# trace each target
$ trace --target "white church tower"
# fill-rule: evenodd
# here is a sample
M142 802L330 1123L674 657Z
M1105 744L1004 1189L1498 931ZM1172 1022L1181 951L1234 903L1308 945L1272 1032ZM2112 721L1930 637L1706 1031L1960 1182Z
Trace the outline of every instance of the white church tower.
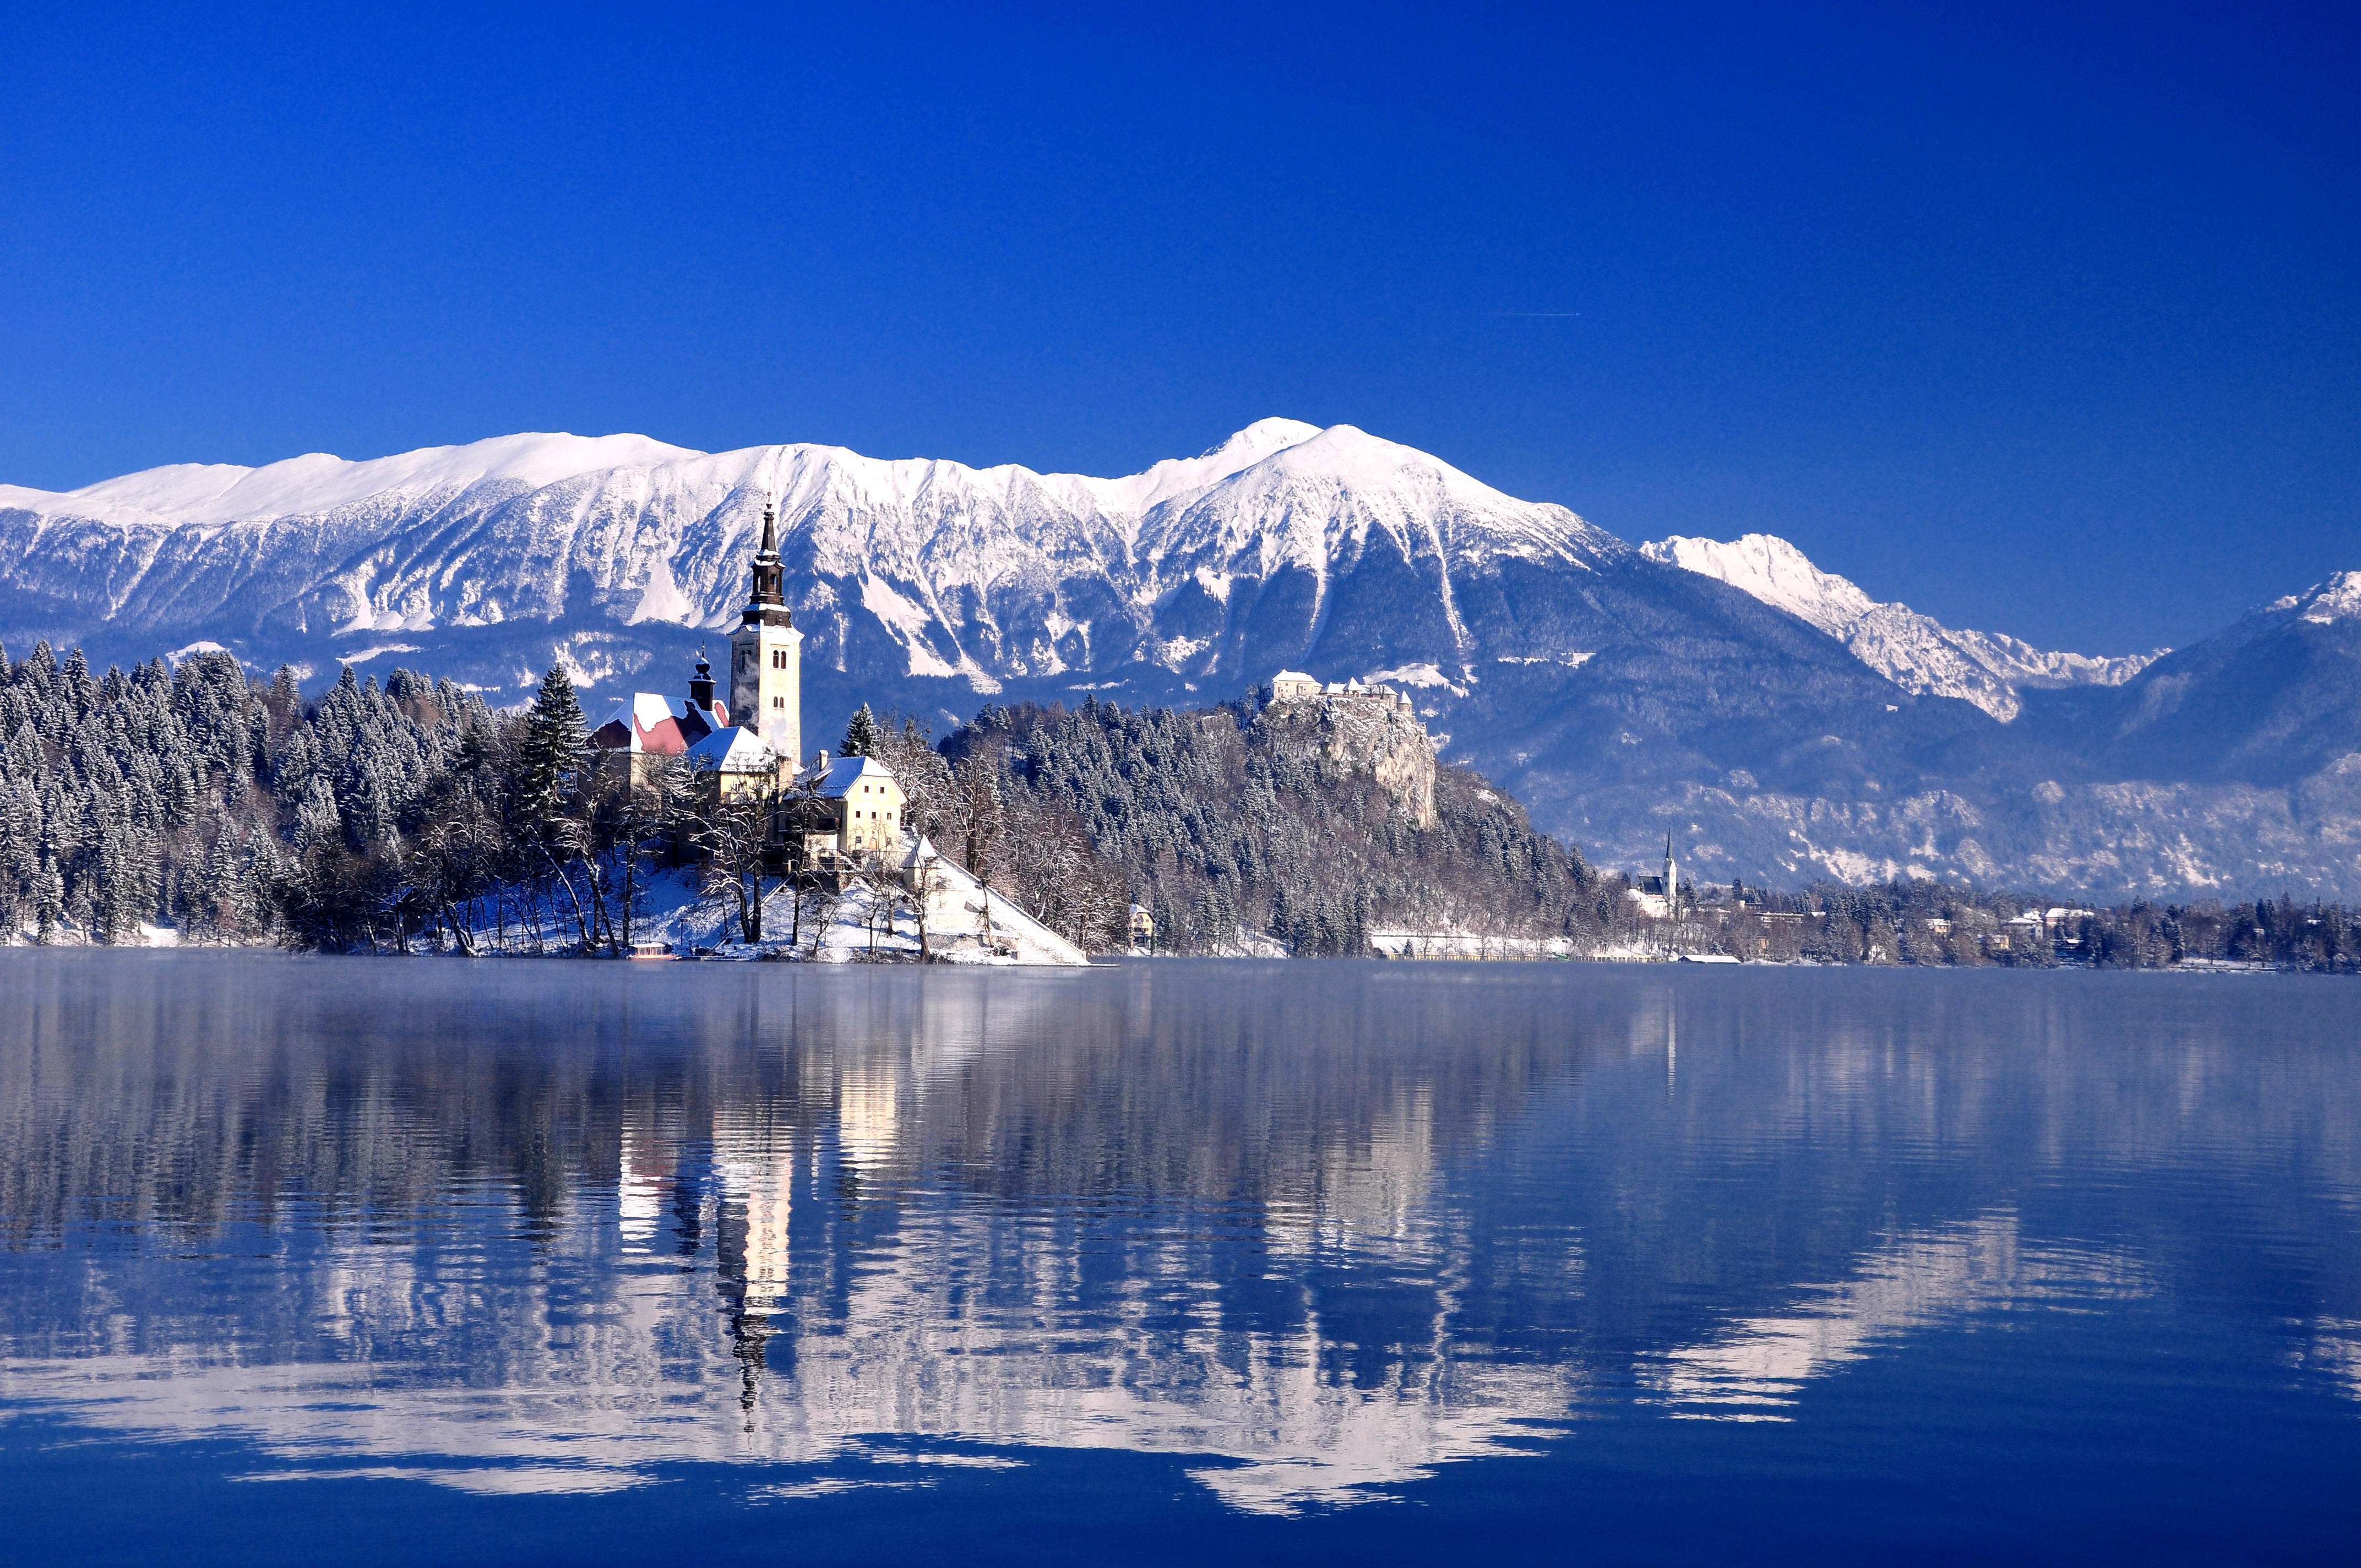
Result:
M752 593L741 613L741 625L730 634L731 659L729 708L730 722L757 733L791 768L800 766L800 631L795 629L783 597L784 570L776 545L774 510L766 499L761 542L752 567Z
M1664 895L1668 917L1676 917L1679 910L1679 882L1677 865L1673 847L1672 836L1668 831L1665 847L1663 878Z

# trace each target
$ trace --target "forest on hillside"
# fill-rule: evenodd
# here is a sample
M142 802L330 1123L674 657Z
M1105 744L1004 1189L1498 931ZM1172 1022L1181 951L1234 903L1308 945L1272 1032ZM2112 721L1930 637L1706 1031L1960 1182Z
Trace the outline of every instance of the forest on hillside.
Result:
M273 943L307 948L619 952L629 948L651 875L690 871L712 897L756 915L779 879L759 852L759 804L732 814L705 806L675 776L646 791L588 760L580 705L563 669L551 671L532 705L499 712L455 685L398 668L382 683L346 669L325 692L307 696L291 669L259 682L220 652L93 674L77 652L60 659L45 643L0 671L0 940L130 942L162 926L188 943ZM1367 954L1374 932L1454 931L1576 950L1655 948L1838 962L2169 965L2197 959L2350 970L2361 959L2361 918L2341 906L2279 899L2057 910L2028 933L2022 921L2049 900L1933 881L1796 889L1693 887L1675 920L1642 920L1621 879L1534 829L1520 805L1468 769L1437 767L1432 826L1420 826L1396 792L1324 752L1307 723L1251 701L1200 710L1128 709L1091 699L1079 707L993 707L939 741L913 719L858 715L842 749L878 754L907 786L910 825L1047 924L1094 951L1124 947L1130 905L1147 907L1166 953Z
M1089 860L1088 873L1149 910L1163 951L1206 954L1247 950L1265 939L1294 956L1366 954L1373 929L1456 929L1532 940L1574 936L1600 924L1599 881L1580 853L1538 833L1515 802L1465 768L1437 769L1434 825L1421 828L1405 804L1369 773L1328 760L1303 718L1249 703L1198 710L1130 709L1092 699L1073 710L1029 706L989 707L935 748L905 721L893 763L912 781L917 824L971 869L990 868L994 855L1023 854L1028 838L1045 830Z

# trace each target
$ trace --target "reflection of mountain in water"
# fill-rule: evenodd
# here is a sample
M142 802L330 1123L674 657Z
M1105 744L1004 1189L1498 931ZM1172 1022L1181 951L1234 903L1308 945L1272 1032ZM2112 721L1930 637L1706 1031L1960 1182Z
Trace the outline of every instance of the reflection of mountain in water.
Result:
M2065 992L1925 976L1901 1006L1879 1003L1881 977L1701 980L1545 970L1184 967L1046 976L280 962L196 957L105 968L82 955L33 956L32 1005L0 1022L0 1399L126 1432L246 1435L281 1474L411 1473L471 1490L598 1490L634 1485L680 1463L768 1462L829 1473L763 1487L777 1497L1014 1462L1027 1446L1169 1453L1235 1508L1279 1513L1384 1494L1446 1462L1526 1452L1536 1424L1631 1395L1679 1415L1763 1416L1880 1348L1976 1314L2115 1300L2177 1266L2170 1226L2060 1208L2067 1152L2113 1171L2238 1170L2235 1149L2292 1145L2286 1105L2350 1126L2356 1090L2331 1063L2281 1062L2302 1091L2264 1100L2184 1016L2170 1059L2094 1042L2092 1007ZM2348 1387L2356 1299L2324 1300L2312 1356ZM2158 1033L2125 992L2102 1008L2137 1042ZM2321 1169L2351 1172L2355 1149L2312 1134ZM2140 1234L2142 1255L2045 1237Z
M798 1267L795 1212L829 1207L864 1140L886 1133L862 1075L847 1074L849 1120L830 1129L724 1122L703 1151L629 1136L613 1218L586 1205L548 1236L536 1267L492 1266L466 1303L447 1300L448 1256L426 1263L400 1248L356 1245L284 1285L313 1299L329 1339L359 1354L250 1367L227 1347L9 1365L0 1387L8 1400L75 1406L94 1424L144 1431L244 1432L272 1455L305 1467L409 1464L420 1475L470 1488L586 1490L631 1485L661 1463L754 1459L813 1465L861 1457L865 1438L1158 1451L1234 1464L1191 1472L1236 1507L1279 1512L1411 1479L1441 1462L1503 1452L1525 1418L1562 1415L1574 1391L1563 1368L1455 1363L1447 1290L1433 1289L1375 1376L1340 1375L1316 1311L1277 1325L1224 1326L1203 1276L1202 1243L1179 1234L1093 1240L1079 1226L944 1196L910 1200L884 1238L851 1257L829 1246L824 1212ZM439 1313L456 1310L501 1324L499 1364L471 1354L443 1377ZM1429 1234L1401 1261L1442 1277L1466 1266ZM609 1267L609 1288L592 1301L567 1288ZM369 1349L399 1344L409 1354L382 1362Z
M2022 1248L2016 1216L2004 1212L1928 1234L1905 1236L1865 1257L1849 1278L1807 1289L1787 1314L1744 1319L1728 1325L1704 1343L1668 1349L1641 1379L1683 1416L1723 1420L1779 1420L1806 1382L1869 1355L1879 1343L1972 1310L2004 1310L2053 1298L2081 1301L2103 1294L2135 1294L2139 1286L2121 1262L2087 1251Z
M1572 1368L1460 1356L1488 1325L1455 1323L1453 1283L1468 1274L1468 1224L1437 1210L1438 1142L1480 1140L1530 1088L1541 1042L1526 1037L1470 1058L1390 1039L1323 1047L1305 1037L1317 999L1246 1009L1228 999L1180 1034L1146 990L883 983L853 977L787 1014L723 1003L700 1014L714 1029L645 1069L603 1056L456 1053L432 1019L390 1030L379 1012L301 998L292 1026L255 1019L265 1048L236 1050L236 1030L151 1038L145 1011L100 991L85 999L117 1025L72 1063L27 1048L6 1063L32 1118L89 1135L13 1139L7 1176L9 1226L37 1243L86 1223L73 1194L114 1189L163 1233L239 1235L262 1214L298 1245L251 1285L235 1343L199 1318L162 1313L140 1343L60 1359L11 1358L0 1392L125 1431L242 1433L302 1473L401 1470L471 1489L593 1490L634 1484L658 1464L693 1460L857 1464L881 1438L923 1445L893 1459L972 1460L940 1442L1172 1452L1233 1506L1265 1512L1352 1500L1452 1460L1508 1452L1529 1420L1564 1415L1576 1387ZM97 1295L132 1294L160 1260L112 1254L118 1278L77 1281L53 1318L70 1324ZM89 1108L109 1096L166 1136L134 1140ZM1233 1289L1241 1248L1262 1256L1243 1296ZM1387 1293L1377 1321L1351 1296L1372 1286ZM1413 1003L1402 1016L1440 1029L1447 1014ZM353 1051L313 1043L350 1030L364 1036ZM1207 1024L1224 1075L1208 1078Z

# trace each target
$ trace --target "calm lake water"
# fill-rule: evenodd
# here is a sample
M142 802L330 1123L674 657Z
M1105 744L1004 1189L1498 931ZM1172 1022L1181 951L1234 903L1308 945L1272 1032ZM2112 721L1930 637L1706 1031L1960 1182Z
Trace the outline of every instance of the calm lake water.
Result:
M2361 985L2329 979L1521 966L1161 964L1034 973L5 950L0 970L0 1556L14 1561L642 1562L755 1552L790 1561L2351 1561L2361 1552Z

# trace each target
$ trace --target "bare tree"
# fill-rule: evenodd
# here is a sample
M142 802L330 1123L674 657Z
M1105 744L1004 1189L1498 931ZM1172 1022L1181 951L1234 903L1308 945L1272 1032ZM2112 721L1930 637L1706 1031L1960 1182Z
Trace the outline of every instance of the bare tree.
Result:
M929 948L928 916L931 901L943 886L943 876L938 857L931 855L913 862L907 883L908 895L915 911L920 962L931 961L933 956Z
M744 942L752 946L763 941L763 909L771 857L770 828L778 792L769 786L752 786L732 793L720 793L693 812L687 839L700 860L700 887L708 896L727 893L733 901Z

